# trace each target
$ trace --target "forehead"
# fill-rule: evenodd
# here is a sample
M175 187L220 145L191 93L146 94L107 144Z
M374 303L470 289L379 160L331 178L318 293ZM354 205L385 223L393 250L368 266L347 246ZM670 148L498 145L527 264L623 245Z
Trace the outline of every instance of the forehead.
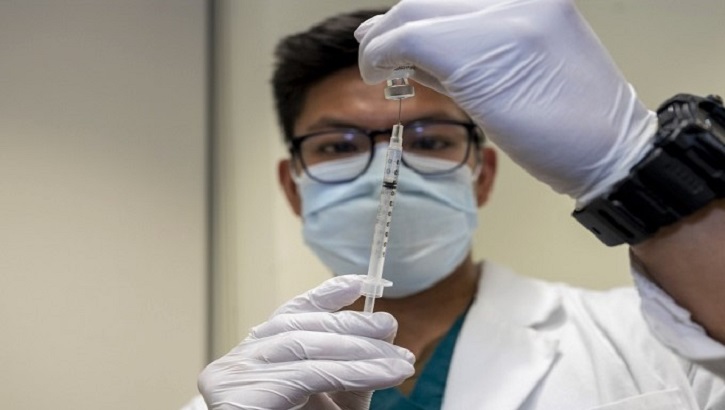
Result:
M388 128L398 122L399 102L386 100L384 96L384 83L372 85L365 84L360 77L357 67L351 67L332 74L311 87L308 91L303 107L295 124L295 134L299 135L343 124L367 129ZM421 85L414 83L416 96L402 101L402 122L425 118L468 120L464 112L449 98Z

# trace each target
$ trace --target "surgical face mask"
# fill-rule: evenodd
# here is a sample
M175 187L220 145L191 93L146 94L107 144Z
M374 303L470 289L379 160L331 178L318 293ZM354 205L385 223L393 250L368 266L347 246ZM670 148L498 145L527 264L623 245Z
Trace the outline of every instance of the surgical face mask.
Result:
M463 166L448 174L432 177L425 177L403 166L401 167L383 274L384 278L393 282L393 286L385 289L384 297L404 297L427 289L447 276L464 260L470 249L472 237L477 224L477 208L472 188L473 176L469 167ZM382 183L382 174L386 145L379 144L369 168L363 175L351 182L340 184L322 184L311 179L305 174L296 179L302 200L303 234L305 241L327 267L337 275L354 274L367 274L376 215ZM317 172L345 173L345 160L315 165ZM418 157L416 166L425 166L425 161L436 161Z

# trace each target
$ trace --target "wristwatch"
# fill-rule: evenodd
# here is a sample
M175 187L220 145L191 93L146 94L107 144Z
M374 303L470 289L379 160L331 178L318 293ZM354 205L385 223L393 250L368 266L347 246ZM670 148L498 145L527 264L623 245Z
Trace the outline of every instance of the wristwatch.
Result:
M714 200L725 197L725 110L721 97L713 95L702 97L686 94L679 94L664 102L657 110L659 127L654 137L653 147L642 160L632 167L627 177L617 183L606 192L573 213L574 218L591 231L606 245L612 246L624 243L636 244L650 237L662 227L676 222L702 208Z

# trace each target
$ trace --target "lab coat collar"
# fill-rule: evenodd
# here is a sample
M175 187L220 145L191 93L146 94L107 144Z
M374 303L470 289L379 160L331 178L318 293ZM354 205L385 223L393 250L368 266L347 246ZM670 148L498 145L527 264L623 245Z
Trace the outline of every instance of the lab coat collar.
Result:
M533 279L522 277L501 266L486 262L479 283L477 296L469 311L460 334L451 363L443 406L443 410L464 409L481 409L510 410L518 409L549 370L557 355L558 339L556 333L542 330L555 320L557 312L561 312L560 298L554 287Z

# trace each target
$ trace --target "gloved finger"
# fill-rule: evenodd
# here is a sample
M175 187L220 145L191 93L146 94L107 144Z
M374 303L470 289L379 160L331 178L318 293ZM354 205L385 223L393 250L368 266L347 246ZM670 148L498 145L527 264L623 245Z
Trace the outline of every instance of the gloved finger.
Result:
M357 41L361 42L368 32L371 29L382 19L384 18L384 15L380 14L382 15L377 15L365 21L355 30L354 35Z
M284 381L294 385L302 384L302 388L311 394L338 391L359 391L376 390L396 386L415 373L414 366L406 360L385 358L351 362L337 361L315 361L299 362L277 366L284 375ZM299 386L294 387L299 391Z
M301 295L297 296L284 304L275 311L272 316L289 313L316 312L333 312L351 304L360 297L360 291L365 275L342 275L327 280L317 287Z
M367 390L369 391L353 391L347 392L343 391L339 392L329 392L326 394L317 394L309 396L309 400L306 404L307 407L313 409L338 409L368 409L373 391Z
M260 339L287 332L304 330L308 331L333 333L367 337L375 339L390 340L397 330L397 323L393 316L386 312L376 312L372 314L349 311L340 311L335 313L315 312L277 315L266 322L253 328L248 336L252 339Z
M356 39L361 43L359 57L361 73L364 81L371 84L380 82L389 78L394 69L403 66L414 66L421 69L420 61L427 61L427 58L417 58L427 43L426 28L438 22L477 11L492 1L446 1L412 0L399 2L383 15L376 16L362 23L355 32ZM431 81L436 77L430 73L410 77L422 84L441 91L437 81ZM445 58L446 50L433 50L433 52L442 54L440 58Z
M398 27L403 24L436 17L449 16L473 12L481 8L484 1L480 0L476 2L466 1L453 1L449 0L444 2L439 0L402 0L390 8L388 12L382 15L378 15L371 18L362 23L354 33L356 39L361 42L368 32L377 26L377 30L386 31ZM488 2L495 1L501 0L489 0Z
M446 58L446 50L439 49L431 50L426 50L425 46L428 41L425 30L420 30L421 24L431 24L430 20L420 23L411 23L388 31L377 33L379 30L374 29L364 37L360 44L359 53L359 66L362 79L369 84L375 84L390 78L393 70L402 66L410 66L429 72L433 77L437 77L435 72L431 72L426 63L435 59Z
M414 67L411 74L409 78L422 85L432 89L442 94L446 93L445 89L441 83L436 77L429 73L422 67Z
M272 336L261 340L247 341L239 346L238 353L233 351L229 357L229 361L236 361L235 356L243 355L246 360L252 360L267 363L281 363L301 361L335 360L344 361L354 361L380 359L400 359L411 363L415 363L415 357L409 350L381 340L364 337L321 332L293 331Z
M395 359L376 359L365 361L353 362L331 361L309 361L267 365L247 371L244 369L238 370L232 365L213 363L202 371L198 379L198 388L211 408L227 408L219 406L236 405L240 408L295 408L307 402L308 398L316 393L348 391L360 392L386 388L396 386L415 373L414 367L405 360ZM223 371L219 371L219 366L223 366Z

